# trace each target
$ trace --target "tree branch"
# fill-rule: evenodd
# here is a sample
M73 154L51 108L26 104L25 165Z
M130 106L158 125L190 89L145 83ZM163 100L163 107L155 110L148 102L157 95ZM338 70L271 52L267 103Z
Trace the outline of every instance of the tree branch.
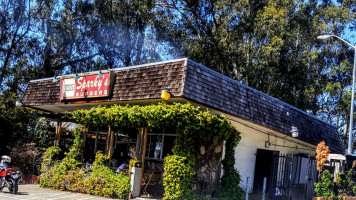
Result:
M59 69L69 65L75 64L77 63L86 61L95 57L96 56L100 55L100 53L95 53L95 54L85 57L73 60L68 61L64 63L57 65L56 68Z

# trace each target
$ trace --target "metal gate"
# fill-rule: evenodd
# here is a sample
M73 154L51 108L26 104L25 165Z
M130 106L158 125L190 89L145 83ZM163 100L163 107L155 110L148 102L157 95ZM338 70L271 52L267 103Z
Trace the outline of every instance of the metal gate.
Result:
M271 177L269 179L270 182L268 191L269 195L269 199L278 199L282 200L297 199L302 199L309 200L313 198L314 192L314 183L317 177L316 160L312 158L307 157L303 155L279 154L278 152L275 152L272 157Z

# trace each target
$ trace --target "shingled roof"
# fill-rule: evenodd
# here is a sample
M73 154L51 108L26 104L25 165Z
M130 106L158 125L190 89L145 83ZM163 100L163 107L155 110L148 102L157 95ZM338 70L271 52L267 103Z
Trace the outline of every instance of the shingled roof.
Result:
M332 151L341 153L345 152L340 139L336 127L309 114L275 98L263 93L188 59L180 59L164 62L114 69L115 77L112 94L108 99L101 99L87 100L80 103L100 102L98 101L116 102L137 100L160 99L160 91L165 88L170 88L176 98L184 98L204 105L269 128L282 133L290 135L291 126L296 126L299 130L299 139L315 145L324 140L330 147ZM42 105L61 105L66 104L69 102L60 100L60 87L59 82L53 84L52 79L43 79L31 81L22 99L23 104L29 106L34 106L40 109Z

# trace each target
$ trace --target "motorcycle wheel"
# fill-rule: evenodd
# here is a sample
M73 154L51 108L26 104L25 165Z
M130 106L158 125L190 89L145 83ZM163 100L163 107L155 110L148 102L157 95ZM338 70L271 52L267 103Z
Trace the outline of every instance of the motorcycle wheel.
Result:
M15 194L17 194L18 190L18 185L17 181L13 180L11 180L11 186L9 188L10 193Z

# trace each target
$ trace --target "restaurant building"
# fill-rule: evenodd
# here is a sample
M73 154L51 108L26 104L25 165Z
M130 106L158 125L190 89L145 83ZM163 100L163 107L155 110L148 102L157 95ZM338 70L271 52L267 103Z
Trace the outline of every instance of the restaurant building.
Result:
M248 192L261 193L265 176L267 190L271 197L289 195L293 192L298 193L306 198L312 195L314 182L316 175L315 151L317 143L324 141L334 153L344 154L344 150L336 127L282 101L254 89L191 60L186 58L121 68L78 74L78 78L74 75L57 76L54 83L54 77L30 81L21 102L26 106L40 110L53 118L64 113L80 109L89 109L95 106L109 106L114 104L145 105L156 104L161 101L161 90L168 89L172 95L168 102L189 103L215 114L224 114L241 134L241 140L236 149L236 166L241 176L241 187ZM159 172L163 172L162 159L171 152L175 137L175 130L148 130L146 157L149 166ZM196 184L196 190L208 197L216 195L220 178L222 174L221 159L224 153L224 145L215 145L216 152L220 159L215 163L206 163L206 167L202 167L196 172L199 180ZM123 154L128 154L132 145L139 146L143 142L139 141L140 133L135 137L130 137L125 133L116 133L111 153L119 157ZM97 128L89 131L86 147L94 152L104 145L108 138L107 131ZM59 120L55 143L59 146L61 122Z

